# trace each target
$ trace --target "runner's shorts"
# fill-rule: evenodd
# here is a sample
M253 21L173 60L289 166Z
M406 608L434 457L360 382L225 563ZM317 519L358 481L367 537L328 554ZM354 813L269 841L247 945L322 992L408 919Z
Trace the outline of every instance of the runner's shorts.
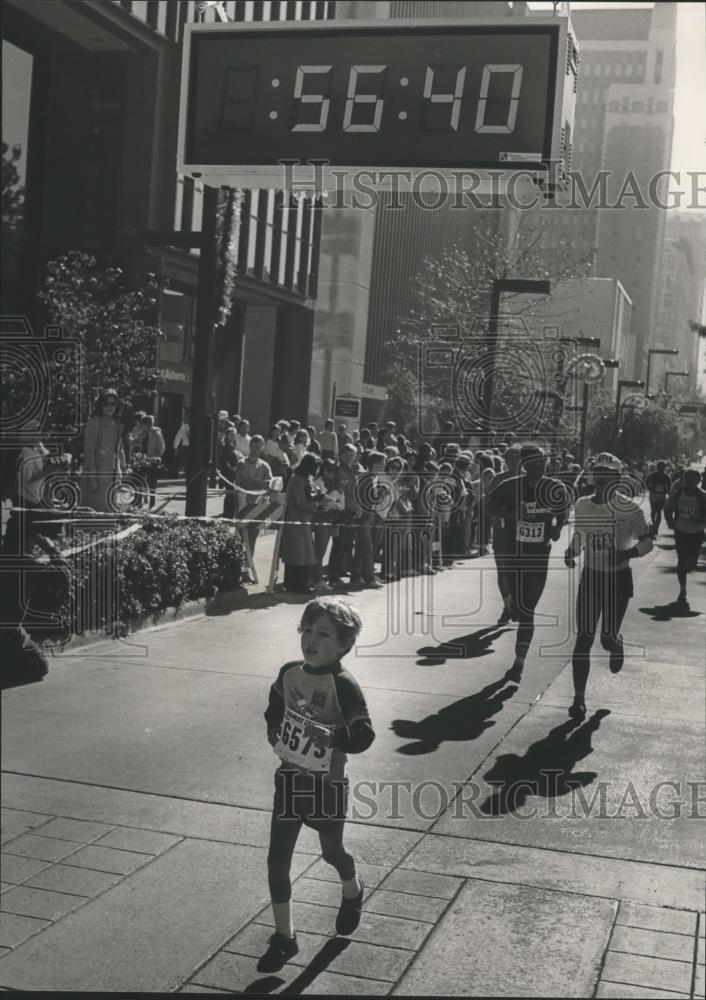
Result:
M318 831L325 832L335 825L345 821L348 804L349 783L347 778L332 780L322 773L312 773L282 766L275 773L275 789L273 811L275 816L285 819L295 819Z
M698 556L704 541L705 535L703 531L691 533L675 530L674 534L677 554L679 562L685 564L689 565L694 569L698 560Z
M618 630L613 627L617 609L633 596L633 578L630 566L625 566L615 571L600 571L584 566L579 586L576 605L577 631L579 635L594 635L600 617L602 619L602 632L607 635L616 635Z

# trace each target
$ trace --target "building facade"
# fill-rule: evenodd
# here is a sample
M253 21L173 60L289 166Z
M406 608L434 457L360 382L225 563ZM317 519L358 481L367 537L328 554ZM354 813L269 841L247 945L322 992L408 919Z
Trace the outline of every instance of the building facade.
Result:
M618 279L633 302L632 328L636 345L631 367L621 369L621 378L644 378L648 350L655 342L658 319L658 296L665 225L669 212L649 202L650 179L670 168L672 146L677 5L658 3L650 9L626 8L572 9L572 21L580 48L580 68L574 129L573 170L579 173L589 193L602 170L607 172L604 202L621 206L601 209L598 204L556 212L553 225L557 243L566 243L593 257L595 276ZM637 198L629 192L638 188Z
M180 248L179 233L201 231L204 187L198 180L176 174L176 157L181 49L184 25L195 20L221 21L215 6L201 11L193 0L8 0L3 13L4 139L21 147L16 188L24 199L12 223L18 251L13 274L3 290L4 312L28 315L37 330L44 320L36 295L44 280L46 262L70 250L84 250L122 265L131 283L140 284L146 272L156 273L163 287L155 320L164 333L158 360L164 382L155 399L132 401L152 404L169 445L190 401L199 251ZM287 414L305 421L308 416L321 224L320 211L312 201L264 190L243 192L238 236L235 298L228 323L217 331L215 374L211 395L216 408L247 414L253 425L265 431L272 420ZM220 6L230 21L331 19L335 7L329 2L227 0Z
M689 371L690 378L681 382L680 388L696 389L699 379L699 341L691 325L700 321L706 290L706 219L703 212L672 212L667 221L662 258L655 346L675 348L680 352L678 357L653 356L653 367L655 371L654 386L662 385L665 373L668 369Z

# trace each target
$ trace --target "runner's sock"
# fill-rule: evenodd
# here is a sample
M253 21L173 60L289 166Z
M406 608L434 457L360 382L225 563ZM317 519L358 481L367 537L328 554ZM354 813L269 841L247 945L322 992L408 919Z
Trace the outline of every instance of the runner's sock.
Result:
M342 880L342 893L344 898L354 898L358 896L361 890L361 884L356 873L356 875L351 879L347 880Z
M294 938L294 931L293 927L291 901L281 903L272 903L272 908L276 931L280 934L289 939Z

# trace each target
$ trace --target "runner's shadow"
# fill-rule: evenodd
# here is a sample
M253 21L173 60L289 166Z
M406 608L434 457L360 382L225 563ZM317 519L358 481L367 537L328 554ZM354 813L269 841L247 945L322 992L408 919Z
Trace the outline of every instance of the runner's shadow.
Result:
M279 995L290 994L298 995L304 992L315 980L318 975L326 970L331 963L351 944L350 940L346 938L336 937L325 942L319 951L305 967L281 990ZM244 994L266 994L274 992L286 981L279 976L269 975L254 980L240 991L233 991Z
M701 613L691 610L687 611L683 611L670 605L665 606L643 607L637 609L642 613L650 616L654 621L665 622L672 620L674 618L688 618L699 617Z
M481 813L490 816L499 816L514 812L522 807L530 795L550 799L565 795L573 789L591 784L598 775L594 771L573 772L575 765L593 752L591 738L610 711L603 709L597 711L581 725L571 719L554 728L546 737L530 746L523 757L515 754L499 755L492 767L483 777L495 789L480 806Z
M297 995L305 992L320 973L325 971L335 958L348 948L351 942L346 938L336 937L324 943L321 949L295 979L290 982L282 991L280 995L287 994Z
M424 658L416 661L418 665L437 665L444 664L447 659L469 659L487 655L492 653L492 643L503 634L510 629L494 625L485 627L475 632L442 643L435 647L421 647L417 652L419 656Z
M446 741L471 741L476 739L487 729L495 725L491 717L501 711L505 702L518 690L517 685L506 686L506 680L502 679L487 686L480 691L452 703L418 722L402 719L393 720L391 727L397 737L414 741L398 748L396 752L408 755L419 755L433 753Z

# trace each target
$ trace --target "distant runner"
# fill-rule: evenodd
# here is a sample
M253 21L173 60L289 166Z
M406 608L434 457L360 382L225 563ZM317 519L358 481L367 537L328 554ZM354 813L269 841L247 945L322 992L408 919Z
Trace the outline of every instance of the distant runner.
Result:
M653 547L651 532L642 509L625 494L617 490L622 474L622 464L616 456L602 454L592 471L595 487L594 495L577 499L574 510L574 534L565 554L565 564L571 568L576 566L576 558L583 546L585 559L576 602L576 640L572 660L575 696L568 715L580 722L586 717L585 690L590 668L590 655L599 619L601 619L601 644L610 654L610 670L615 674L622 669L624 658L623 640L620 630L633 590L633 579L628 560L647 554Z
M679 593L676 601L671 606L680 611L690 611L687 596L687 574L696 569L699 553L705 537L706 521L706 493L698 487L700 472L696 469L687 469L684 475L684 484L676 488L669 497L664 509L665 517L668 525L674 532L677 555L677 574L679 585Z
M672 484L670 476L666 472L666 465L665 461L658 461L656 469L647 476L646 485L649 492L649 497L651 516L651 526L655 536L659 529L662 517L662 512Z

